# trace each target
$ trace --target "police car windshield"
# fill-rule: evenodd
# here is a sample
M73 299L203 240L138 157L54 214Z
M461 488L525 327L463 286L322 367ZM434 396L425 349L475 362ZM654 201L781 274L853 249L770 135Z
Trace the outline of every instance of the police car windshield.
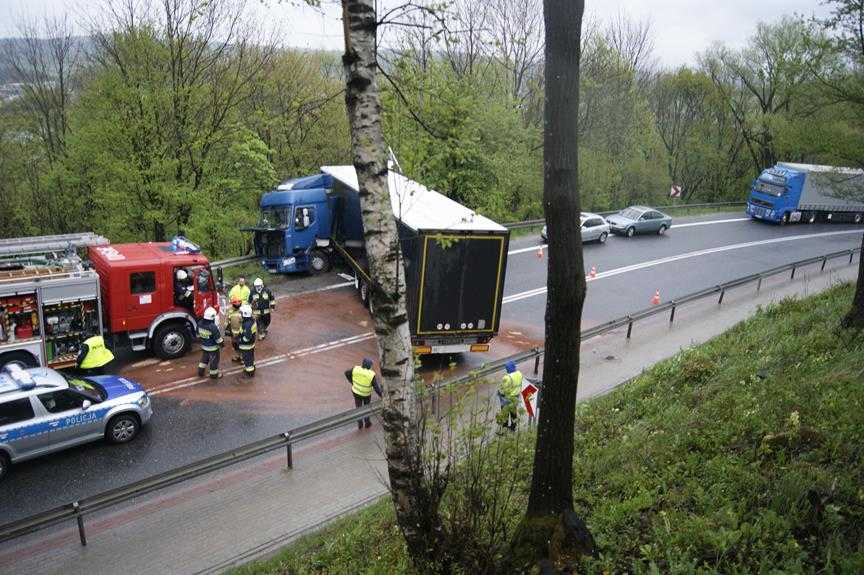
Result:
M82 395L94 402L99 402L104 401L107 397L107 392L100 385L93 381L84 378L73 376L65 376L64 376L70 387Z

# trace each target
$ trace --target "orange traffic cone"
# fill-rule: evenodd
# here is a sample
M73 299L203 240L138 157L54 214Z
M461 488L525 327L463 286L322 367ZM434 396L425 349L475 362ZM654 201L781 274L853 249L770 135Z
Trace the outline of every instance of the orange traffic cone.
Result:
M653 305L657 305L661 303L660 292L658 288L651 300L651 304Z
M589 277L594 278L596 277L597 273L596 266L592 266L591 271L590 269Z
M537 256L537 258L542 260L544 253L542 245L539 249L538 247Z

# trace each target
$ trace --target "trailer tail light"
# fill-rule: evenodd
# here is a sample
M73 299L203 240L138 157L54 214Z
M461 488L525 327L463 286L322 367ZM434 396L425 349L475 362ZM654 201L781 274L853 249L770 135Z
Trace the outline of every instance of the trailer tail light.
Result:
M414 353L419 355L426 354L431 354L432 352L432 348L431 346L427 346L423 345L425 346L415 346L414 349Z
M470 347L470 352L488 352L490 348L490 344L472 344Z

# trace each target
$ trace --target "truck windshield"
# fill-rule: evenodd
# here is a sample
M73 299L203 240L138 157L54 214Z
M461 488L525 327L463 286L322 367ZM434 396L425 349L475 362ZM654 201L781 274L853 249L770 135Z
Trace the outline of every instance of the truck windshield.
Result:
M259 227L272 228L287 228L290 222L291 206L286 206L284 207L280 207L262 208L259 223Z
M765 194L780 197L785 193L785 184L783 184L772 182L768 182L761 179L757 179L754 186L754 190Z

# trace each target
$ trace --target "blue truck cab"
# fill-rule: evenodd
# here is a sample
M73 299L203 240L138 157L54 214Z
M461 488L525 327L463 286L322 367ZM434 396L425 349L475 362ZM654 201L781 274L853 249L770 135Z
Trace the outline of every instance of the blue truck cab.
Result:
M746 213L755 219L782 224L801 222L809 223L820 222L851 223L860 224L864 219L864 203L860 199L860 192L856 192L864 173L857 169L817 165L780 162L771 168L765 170L753 181L747 203Z
M260 202L261 213L258 225L250 230L254 232L254 248L262 264L270 273L323 272L330 268L330 244L336 238L350 241L362 240L362 229L351 223L360 221L359 199L356 195L339 194L334 191L333 178L329 174L320 173L286 181L264 194Z

